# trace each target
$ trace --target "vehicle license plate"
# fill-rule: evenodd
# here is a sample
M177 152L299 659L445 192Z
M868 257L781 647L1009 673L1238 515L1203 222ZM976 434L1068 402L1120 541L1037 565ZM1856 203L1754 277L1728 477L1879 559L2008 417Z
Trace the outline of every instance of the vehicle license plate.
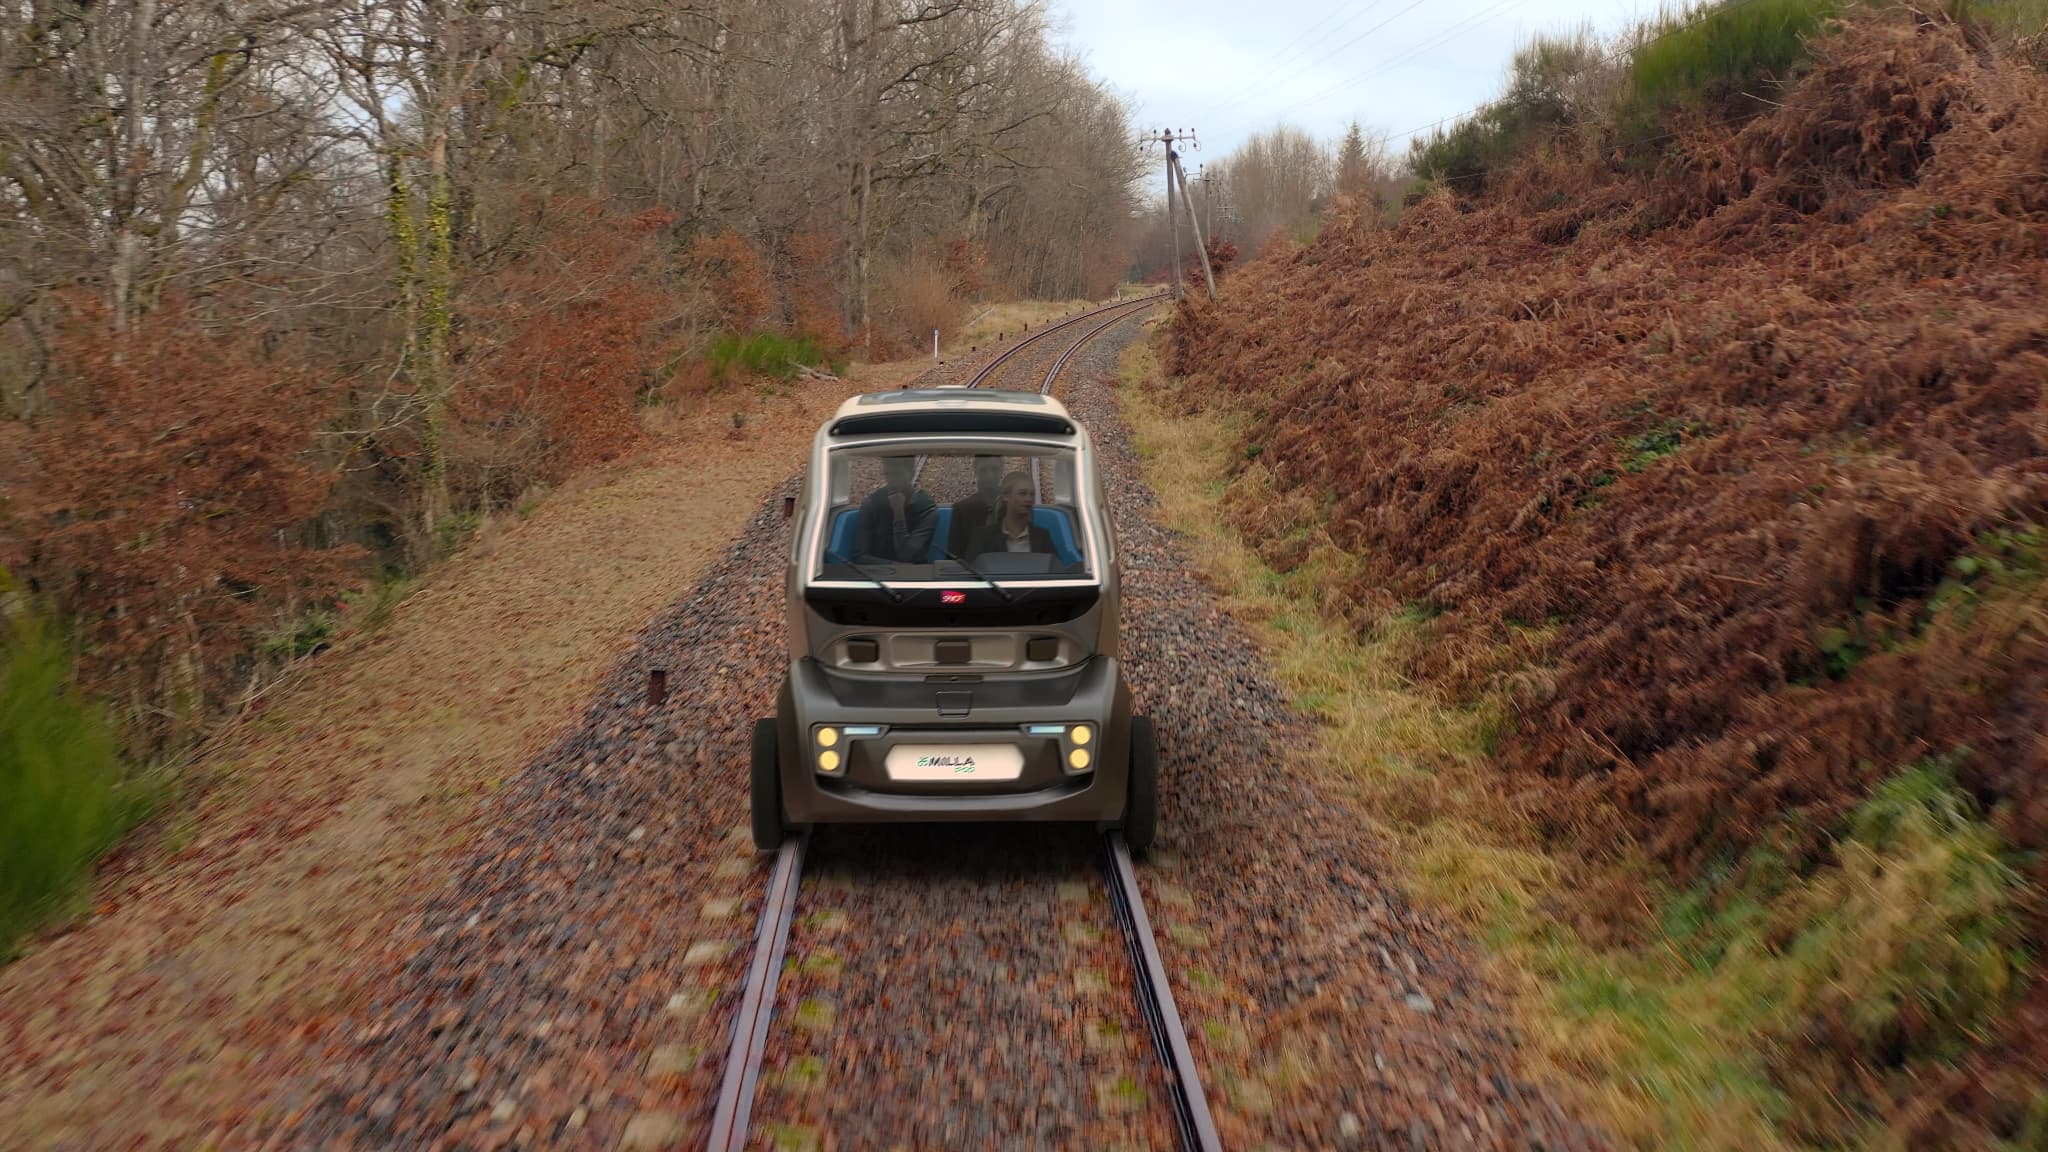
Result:
M892 780L903 781L990 780L1016 780L1022 775L1023 757L1021 751L1014 746L1001 744L980 744L976 745L900 745L890 749L885 759L885 769Z

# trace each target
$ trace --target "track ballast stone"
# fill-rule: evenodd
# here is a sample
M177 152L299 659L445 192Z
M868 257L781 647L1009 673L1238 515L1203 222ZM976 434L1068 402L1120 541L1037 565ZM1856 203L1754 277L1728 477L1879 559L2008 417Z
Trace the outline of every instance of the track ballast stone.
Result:
M298 1081L274 1111L286 1117L281 1146L395 1148L516 1144L614 1146L659 1136L702 1139L767 869L744 834L747 718L771 708L781 655L781 572L787 532L776 493L689 597L662 614L613 673L579 728L483 806L466 863L393 945L393 963L362 992L363 1012L327 1031L311 1082ZM671 693L658 709L645 705L646 671L667 668Z

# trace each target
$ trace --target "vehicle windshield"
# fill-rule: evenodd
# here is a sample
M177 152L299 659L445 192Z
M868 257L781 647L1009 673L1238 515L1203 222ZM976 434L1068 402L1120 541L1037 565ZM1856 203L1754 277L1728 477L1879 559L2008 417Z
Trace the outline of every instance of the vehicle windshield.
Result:
M826 490L833 502L820 521L819 578L903 581L957 581L979 577L1007 582L1089 576L1093 570L1078 510L1076 456L1070 449L1006 444L920 452L885 447L836 450L827 454Z

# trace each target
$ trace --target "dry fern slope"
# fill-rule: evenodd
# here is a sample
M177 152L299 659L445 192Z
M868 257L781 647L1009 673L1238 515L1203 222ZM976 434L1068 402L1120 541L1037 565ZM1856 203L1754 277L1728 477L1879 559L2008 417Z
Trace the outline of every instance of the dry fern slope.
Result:
M1700 1146L2037 1147L2048 1138L2048 985L2028 975L2048 904L2048 596L2042 582L2048 498L2048 102L2037 10L1983 3L1930 10L1739 0L1641 30L1630 53L1567 37L1525 50L1502 103L1416 147L1423 184L1398 211L1340 202L1313 243L1277 249L1235 273L1220 303L1185 307L1162 344L1165 378L1150 398L1177 417L1225 422L1231 465L1217 503L1273 573L1327 572L1321 610L1484 721L1483 748L1438 756L1446 798L1393 819L1483 829L1470 847L1541 856L1538 892L1494 891L1421 861L1411 879L1464 911L1529 987L1530 1025L1549 1057L1637 1143Z

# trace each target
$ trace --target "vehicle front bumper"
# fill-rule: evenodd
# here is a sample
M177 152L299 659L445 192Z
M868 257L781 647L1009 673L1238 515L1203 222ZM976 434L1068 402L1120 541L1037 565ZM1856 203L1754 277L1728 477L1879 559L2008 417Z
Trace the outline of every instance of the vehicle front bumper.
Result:
M1059 821L1112 823L1123 818L1129 761L1129 693L1114 658L1096 657L1069 674L980 679L852 677L829 672L812 660L795 662L786 678L778 708L780 778L785 817L791 824L982 821ZM882 761L897 745L956 745L1005 743L1023 753L1023 774L1017 781L891 781ZM1071 775L1063 766L1069 747L1059 735L1030 735L1027 726L1082 724L1094 727L1090 771ZM845 738L840 746L843 768L832 774L818 772L812 735L818 725L880 728L880 735Z

